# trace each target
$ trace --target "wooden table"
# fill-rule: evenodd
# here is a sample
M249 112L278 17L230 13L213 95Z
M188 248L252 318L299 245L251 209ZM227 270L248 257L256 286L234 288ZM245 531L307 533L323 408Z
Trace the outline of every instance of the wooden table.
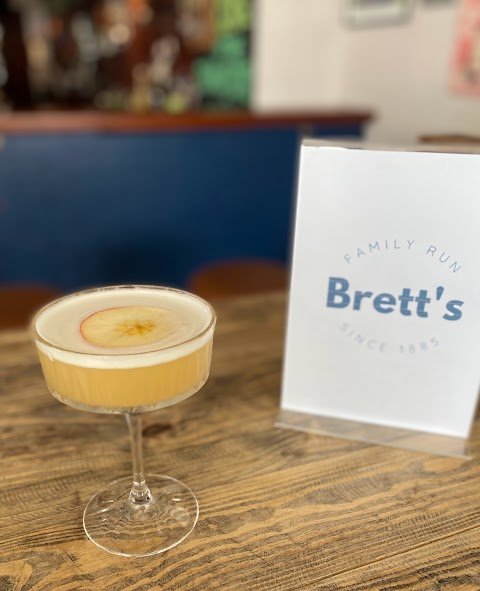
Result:
M103 552L86 539L82 526L82 512L90 496L102 485L131 471L127 430L122 417L83 413L58 403L46 390L33 347L24 333L5 333L0 338L0 394L2 398L0 457L0 591L72 591L229 590L382 591L472 591L480 589L480 431L477 423L473 436L473 460L465 461L280 429L274 426L278 409L286 300L279 294L221 303L217 307L219 317L211 379L201 392L181 404L145 416L145 460L147 471L166 473L186 481L196 492L202 509L194 532L180 546L154 558L128 559Z

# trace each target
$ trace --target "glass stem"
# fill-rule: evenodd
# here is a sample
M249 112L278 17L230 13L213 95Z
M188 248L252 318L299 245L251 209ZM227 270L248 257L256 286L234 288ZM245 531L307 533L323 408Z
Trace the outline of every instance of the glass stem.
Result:
M130 502L136 505L144 505L151 501L151 494L144 477L143 470L142 435L142 420L140 414L125 414L126 419L130 435L131 448L132 454L133 476L133 485L129 497Z

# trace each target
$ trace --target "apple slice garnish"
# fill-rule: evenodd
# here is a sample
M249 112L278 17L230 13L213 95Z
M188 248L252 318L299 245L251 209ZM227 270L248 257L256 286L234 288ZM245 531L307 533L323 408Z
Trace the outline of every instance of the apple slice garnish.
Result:
M104 347L132 347L151 344L163 338L173 331L172 313L161 308L137 305L112 308L97 311L83 320L80 326L80 331L84 339L94 345Z

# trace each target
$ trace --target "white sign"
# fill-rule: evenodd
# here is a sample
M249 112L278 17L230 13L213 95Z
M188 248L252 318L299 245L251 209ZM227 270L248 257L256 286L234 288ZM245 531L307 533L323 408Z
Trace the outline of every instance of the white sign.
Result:
M308 141L302 146L289 314L281 409L457 437L468 436L475 410L480 376L480 155L377 150L334 147Z

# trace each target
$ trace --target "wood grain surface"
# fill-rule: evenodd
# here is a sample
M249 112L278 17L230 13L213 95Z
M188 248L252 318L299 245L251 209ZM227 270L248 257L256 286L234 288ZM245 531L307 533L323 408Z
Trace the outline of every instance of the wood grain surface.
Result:
M154 558L130 559L107 554L88 541L82 527L82 510L93 493L109 481L130 474L129 442L123 418L77 411L58 402L46 390L34 348L25 333L2 333L0 346L0 591L178 590L269 591L275 590L362 591L480 591L480 429L476 423L472 439L473 460L454 459L276 428L280 386L286 300L280 294L223 302L217 306L218 320L211 379L197 395L170 408L145 415L144 441L146 472L166 473L187 482L200 499L200 519L193 533L180 546Z

